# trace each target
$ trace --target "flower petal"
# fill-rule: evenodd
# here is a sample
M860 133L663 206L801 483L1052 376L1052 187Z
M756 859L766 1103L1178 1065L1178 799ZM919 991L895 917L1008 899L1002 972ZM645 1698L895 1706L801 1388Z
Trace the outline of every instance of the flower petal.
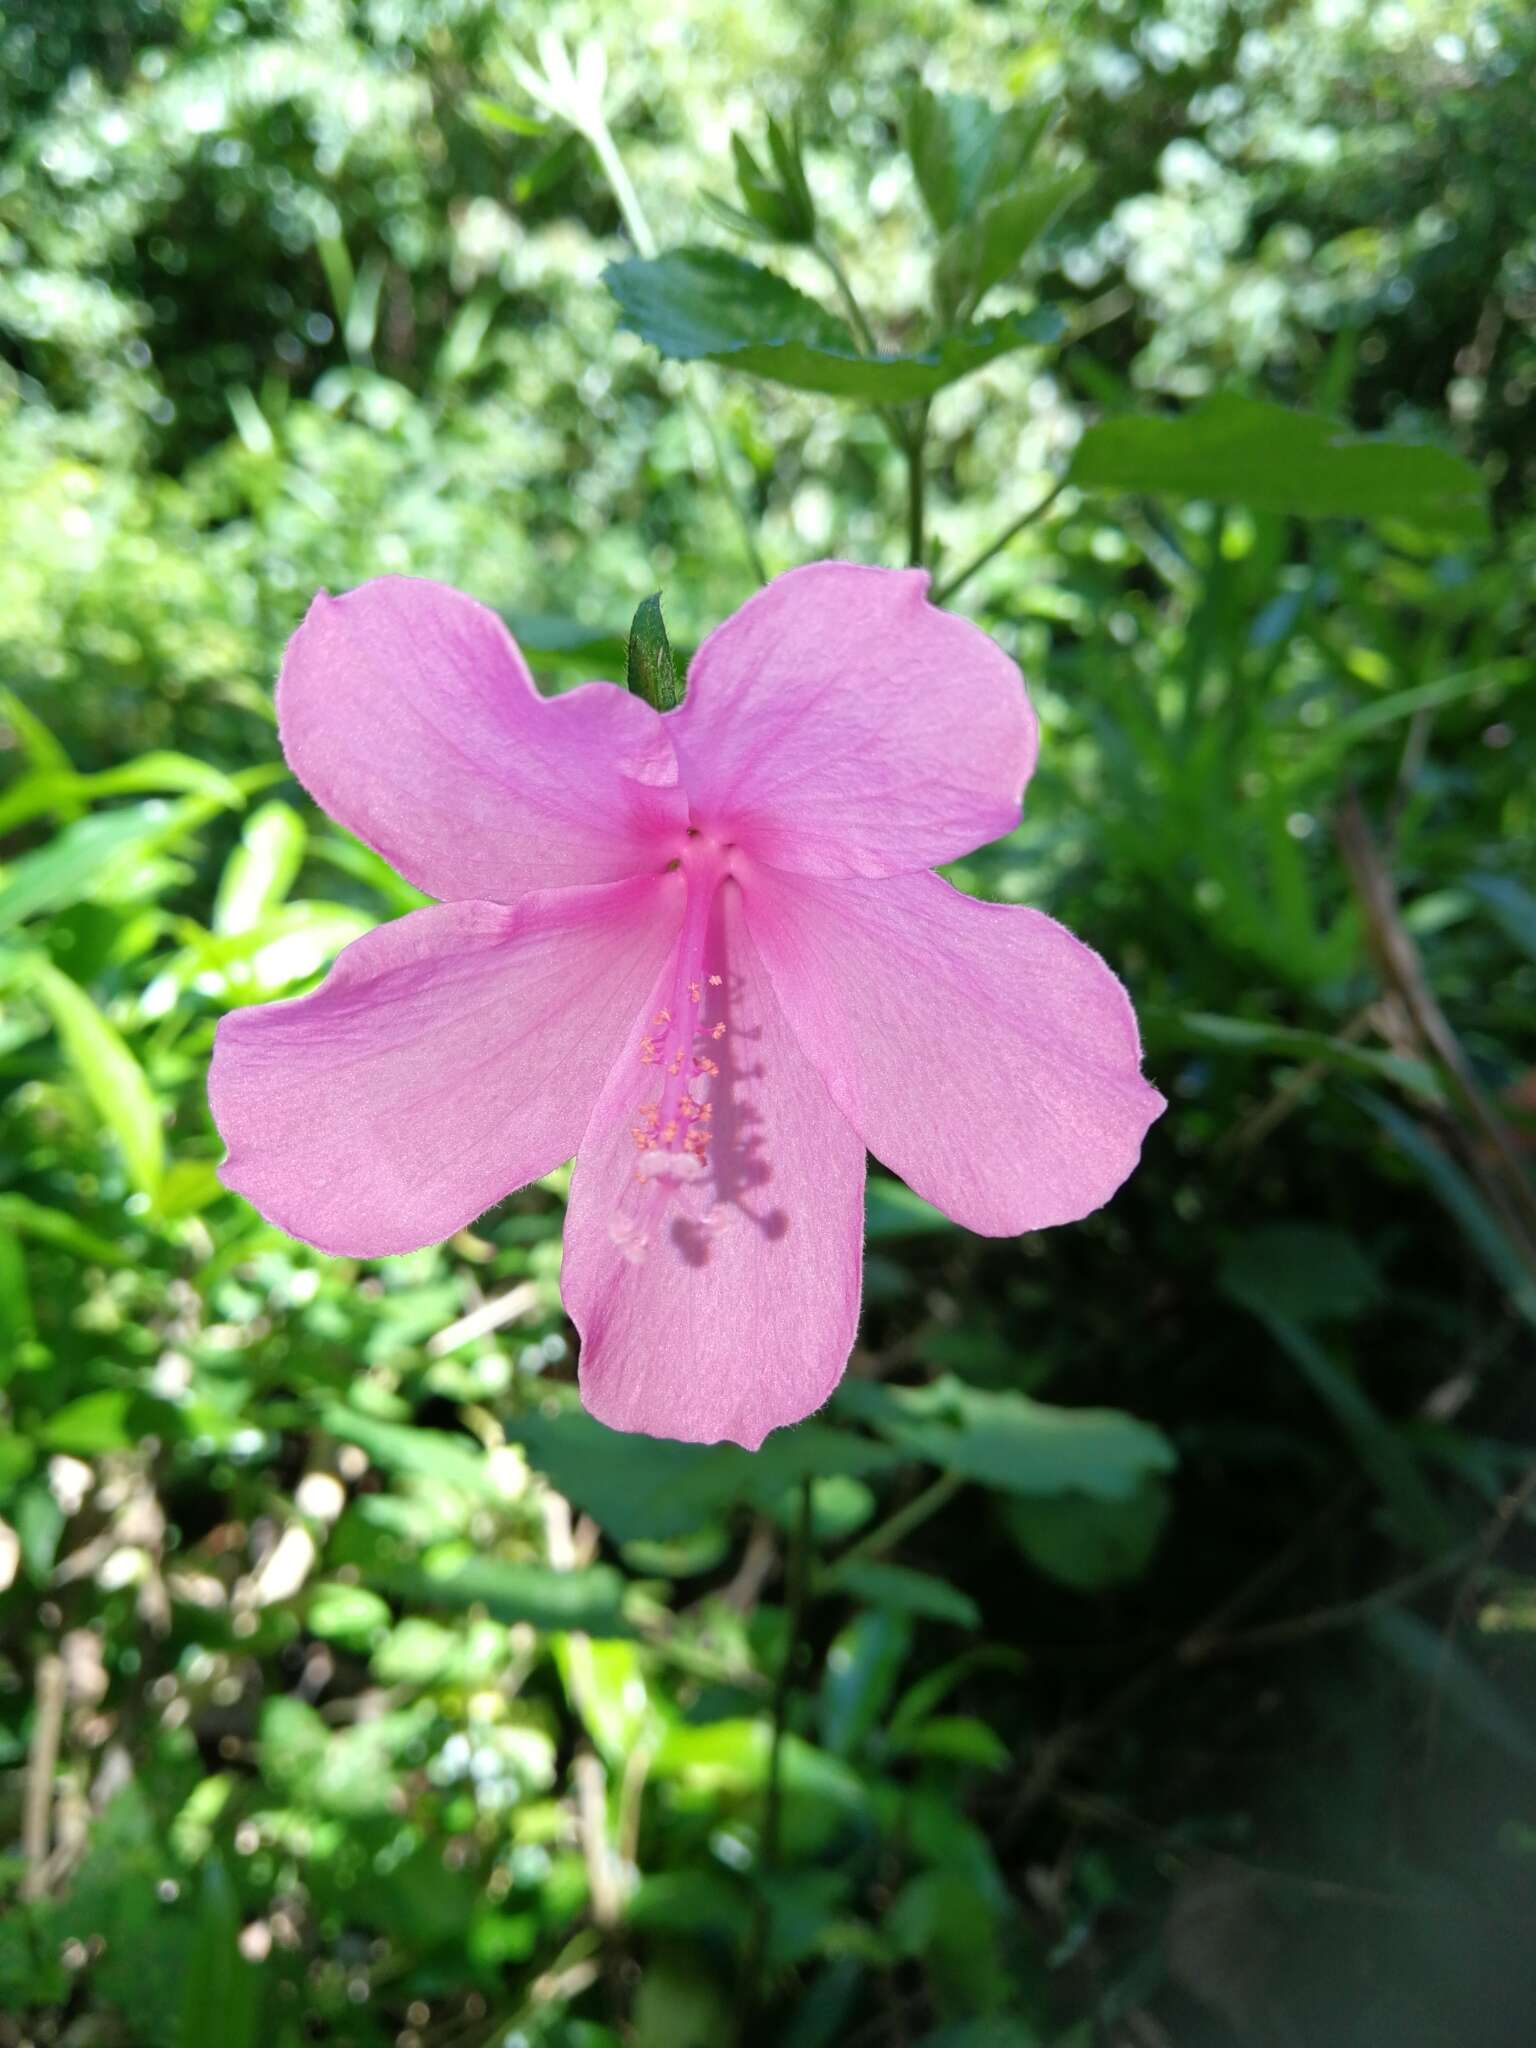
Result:
M327 1252L364 1258L404 1252L444 1239L508 1193L571 1157L633 1016L675 941L682 901L681 883L670 878L528 894L513 907L465 902L423 909L367 934L344 949L321 987L299 1000L235 1011L220 1021L209 1079L210 1105L229 1152L219 1175L272 1222Z
M429 894L448 900L509 901L524 890L608 881L661 869L687 825L687 810L669 740L654 710L609 683L592 683L553 699L540 698L517 646L496 613L454 589L425 580L386 576L335 599L319 594L287 649L276 695L282 746L293 771L318 804Z
M930 873L842 884L755 870L743 880L748 924L797 1036L826 1079L831 1095L874 1154L963 1226L986 1235L1009 1235L1081 1218L1104 1203L1135 1167L1144 1133L1166 1104L1141 1075L1138 1030L1125 989L1099 957L1053 920L1032 909L977 902Z
M735 840L757 857L788 870L830 876L876 876L931 867L1012 830L1036 751L1036 725L1017 666L975 625L926 602L927 574L825 562L782 574L708 637L692 662L684 704L663 721L677 753L696 825Z
M562 1294L581 1335L581 1387L587 1410L615 1428L699 1442L731 1440L754 1450L770 1430L801 1419L825 1402L843 1372L857 1327L862 1255L863 1145L841 1116L788 1028L741 919L739 892L727 882L717 898L707 963L722 979L707 987L697 1015L720 1075L707 1083L714 1109L714 1136L707 1174L682 1184L639 1179L632 1125L649 1077L631 1053L619 1061L578 1150L566 1228ZM663 977L644 1016L671 983Z

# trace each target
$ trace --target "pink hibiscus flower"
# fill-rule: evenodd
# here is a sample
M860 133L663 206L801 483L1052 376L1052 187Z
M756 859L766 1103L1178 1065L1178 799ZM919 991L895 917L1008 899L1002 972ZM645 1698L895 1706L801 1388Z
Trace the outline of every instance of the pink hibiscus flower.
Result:
M780 576L707 639L692 662L684 704L666 715L601 682L543 700L504 625L474 600L435 583L388 577L314 604L288 649L276 696L284 754L316 802L439 901L356 940L311 995L226 1016L219 1027L208 1090L228 1152L221 1177L281 1228L333 1254L379 1257L437 1242L574 1154L561 1290L580 1335L582 1396L590 1412L618 1429L751 1446L824 1403L844 1370L858 1322L866 1148L964 1227L1005 1236L1080 1218L1105 1202L1131 1171L1163 1099L1141 1076L1137 1026L1123 987L1096 955L1041 912L972 901L928 870L1012 829L1036 750L1036 726L1017 667L975 626L926 603L927 575L826 562Z

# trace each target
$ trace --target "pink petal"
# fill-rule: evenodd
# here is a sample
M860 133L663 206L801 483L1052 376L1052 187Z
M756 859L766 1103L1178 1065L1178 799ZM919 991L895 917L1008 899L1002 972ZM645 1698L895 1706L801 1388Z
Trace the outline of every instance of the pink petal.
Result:
M513 907L471 902L424 908L360 938L344 949L320 989L298 1000L236 1011L220 1021L209 1079L210 1105L229 1152L220 1177L281 1228L333 1254L368 1257L405 1252L442 1240L513 1190L571 1157L633 1017L676 941L682 885L669 878L529 894Z
M337 599L318 594L286 653L276 695L283 752L316 802L430 895L506 902L528 889L608 881L662 869L687 825L687 810L669 741L655 711L611 684L590 683L556 699L541 699L513 639L495 613L459 592L431 581L386 576Z
M825 562L782 574L705 640L691 666L685 703L666 718L697 825L734 840L763 860L793 871L832 876L875 876L924 868L960 855L1014 828L1036 750L1036 726L1017 667L973 624L926 603L927 574Z
M1166 1104L1141 1075L1138 1031L1125 989L1101 959L1053 920L1032 909L975 902L930 873L844 884L754 871L743 880L748 923L795 1031L846 1117L874 1153L921 1194L967 1228L988 1235L1009 1235L1081 1218L1107 1201L1136 1165L1144 1133Z
M861 1272L864 1150L790 1033L741 918L739 893L729 881L719 891L707 959L720 987L706 986L696 1016L720 1075L705 1084L715 1107L715 1134L707 1175L682 1184L637 1179L636 1112L656 1083L637 1055L639 1035L667 997L672 977L663 976L601 1098L578 1151L566 1228L562 1294L581 1335L581 1387L588 1411L615 1428L699 1442L733 1441L755 1450L769 1430L804 1418L827 1399L843 1372L857 1326Z

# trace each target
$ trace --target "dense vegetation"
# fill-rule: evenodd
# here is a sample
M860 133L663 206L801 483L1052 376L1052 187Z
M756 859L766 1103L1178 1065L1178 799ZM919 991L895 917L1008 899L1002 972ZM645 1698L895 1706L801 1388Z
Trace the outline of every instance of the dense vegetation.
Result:
M1535 1103L1530 589L1536 561L1536 167L1530 10L1456 0L1116 0L1116 5L572 0L556 41L487 0L21 0L0 13L0 1726L0 2043L105 2048L527 2048L827 2048L1266 2048L1526 2042L1536 1980ZM1090 1222L1019 1242L974 1239L875 1175L860 1348L831 1408L752 1455L615 1436L581 1414L556 1283L565 1176L523 1192L442 1248L366 1266L312 1253L220 1189L203 1081L219 1014L303 990L350 938L423 899L308 804L277 753L271 678L311 594L391 570L443 577L504 610L549 688L623 672L630 615L659 586L680 654L775 570L822 555L927 563L1031 678L1045 742L1021 831L951 872L961 887L1058 914L1127 976L1168 1109L1131 1184Z

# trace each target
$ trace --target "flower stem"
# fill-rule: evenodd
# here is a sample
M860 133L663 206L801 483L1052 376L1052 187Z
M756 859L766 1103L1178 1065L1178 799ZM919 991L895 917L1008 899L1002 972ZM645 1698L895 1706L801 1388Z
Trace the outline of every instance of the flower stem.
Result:
M928 415L927 405L923 405L918 411L908 433L905 444L908 480L908 560L911 567L923 567L925 554L925 445Z
M995 558L1022 531L1041 517L1057 499L1065 488L1065 479L1056 482L1041 500L1014 521L989 545L949 577L930 594L930 601L936 604L944 603L978 572Z

